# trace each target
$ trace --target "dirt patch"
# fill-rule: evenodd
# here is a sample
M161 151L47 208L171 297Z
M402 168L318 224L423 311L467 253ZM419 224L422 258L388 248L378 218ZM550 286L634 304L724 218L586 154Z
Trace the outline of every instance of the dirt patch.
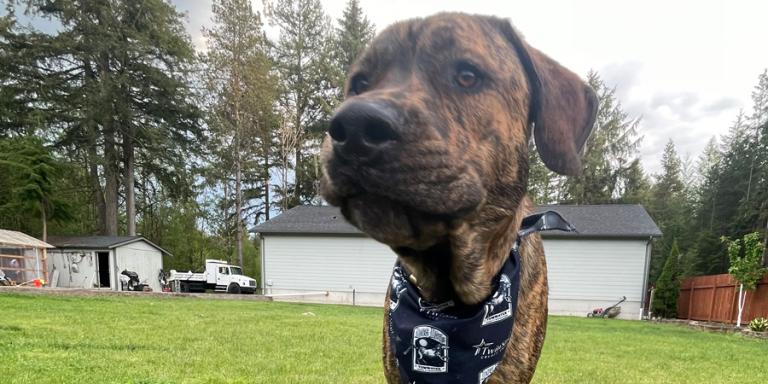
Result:
M14 287L0 287L0 295L7 293L12 293L34 295L69 296L94 297L105 296L140 297L171 298L197 298L206 299L229 300L264 301L273 301L270 297L252 294L240 294L240 295L220 293L184 293L162 292L143 292L115 291L104 289L49 288Z

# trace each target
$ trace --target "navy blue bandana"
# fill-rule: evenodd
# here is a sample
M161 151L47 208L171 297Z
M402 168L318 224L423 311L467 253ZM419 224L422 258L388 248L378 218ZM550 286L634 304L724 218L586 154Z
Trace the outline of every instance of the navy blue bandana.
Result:
M418 289L409 282L407 271L397 263L394 269L391 281L389 303L389 337L402 382L410 384L435 383L485 383L502 359L508 344L515 341L510 339L515 316L520 279L520 259L518 248L522 238L533 232L554 229L566 231L574 231L573 227L556 212L550 211L526 217L523 221L516 241L507 260L493 282L495 288L491 296L482 303L470 306L450 301L439 303L430 303L420 297Z

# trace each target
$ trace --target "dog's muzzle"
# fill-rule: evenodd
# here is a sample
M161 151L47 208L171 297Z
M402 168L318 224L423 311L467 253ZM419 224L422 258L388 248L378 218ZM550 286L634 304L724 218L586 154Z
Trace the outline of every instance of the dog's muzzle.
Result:
M352 164L362 164L374 161L381 152L398 145L401 137L397 131L398 127L394 112L385 107L370 101L349 101L333 117L328 132L332 140L334 154Z

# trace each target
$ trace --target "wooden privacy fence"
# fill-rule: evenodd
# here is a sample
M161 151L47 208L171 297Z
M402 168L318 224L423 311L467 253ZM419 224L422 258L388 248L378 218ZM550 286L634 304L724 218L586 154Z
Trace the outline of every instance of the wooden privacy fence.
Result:
M738 312L738 284L730 274L721 274L688 278L682 281L677 306L678 318L696 320L731 323L735 323ZM758 285L756 290L748 292L741 323L747 323L757 317L768 317L768 274Z

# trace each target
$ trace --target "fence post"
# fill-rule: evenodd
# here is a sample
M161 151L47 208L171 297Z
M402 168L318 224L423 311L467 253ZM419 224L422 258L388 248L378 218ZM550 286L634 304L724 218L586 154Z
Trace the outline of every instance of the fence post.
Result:
M708 320L706 321L711 322L712 320L713 314L715 306L717 290L717 286L716 282L712 282L712 292L711 303L709 311Z
M694 300L695 286L695 279L691 279L691 284L690 289L687 318L689 321L692 317L692 309Z

